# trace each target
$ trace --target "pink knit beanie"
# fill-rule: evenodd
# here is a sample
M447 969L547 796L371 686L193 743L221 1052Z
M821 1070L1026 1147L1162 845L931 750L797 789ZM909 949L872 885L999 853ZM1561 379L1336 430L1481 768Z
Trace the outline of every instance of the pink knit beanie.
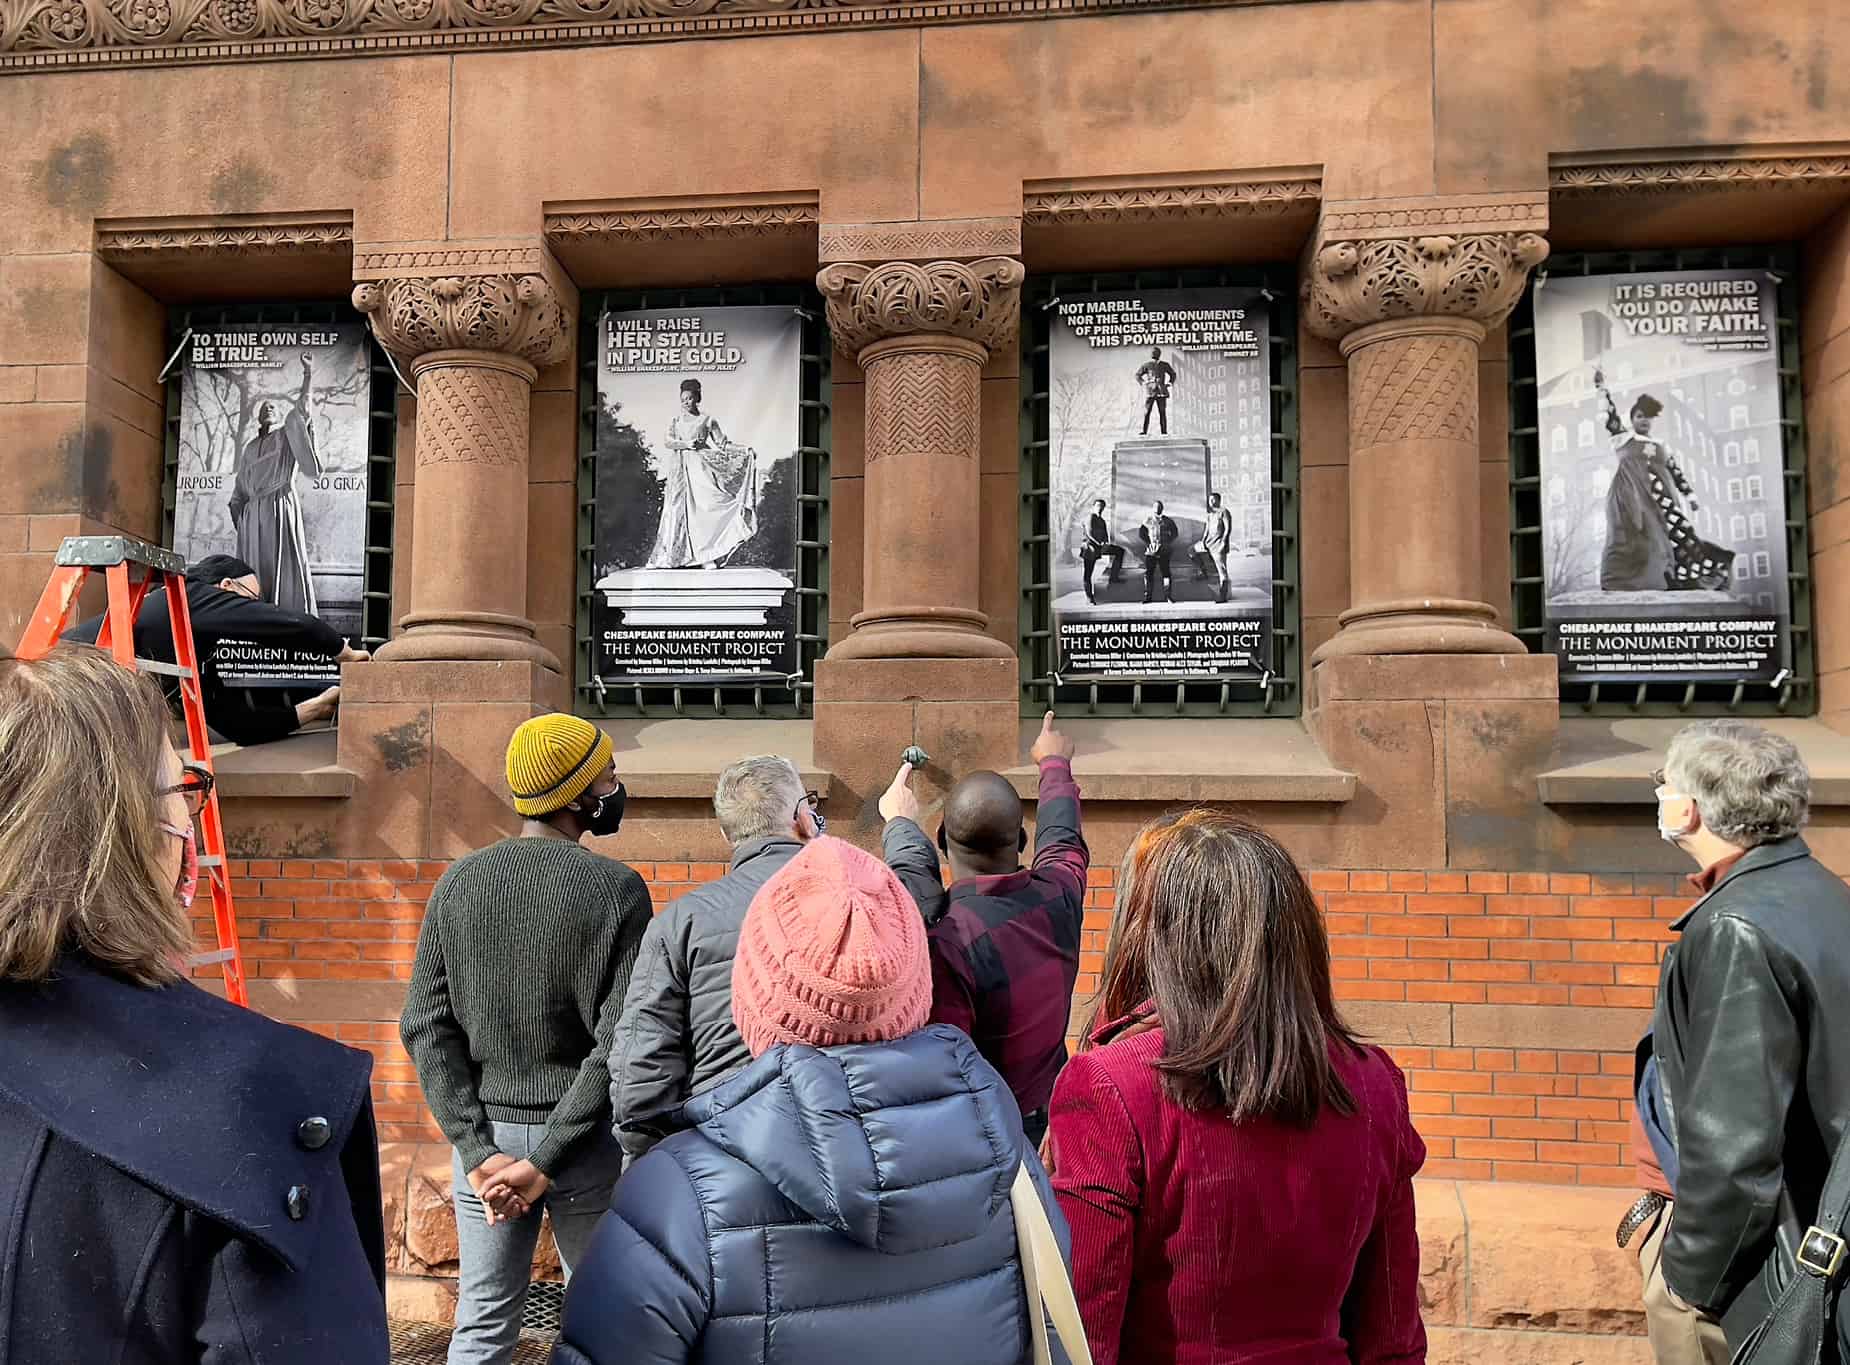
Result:
M841 839L825 837L811 841L756 893L742 927L732 975L732 1015L750 1052L757 1057L780 1041L819 1046L897 1039L925 1026L931 1009L931 980L925 926L916 905L886 864Z

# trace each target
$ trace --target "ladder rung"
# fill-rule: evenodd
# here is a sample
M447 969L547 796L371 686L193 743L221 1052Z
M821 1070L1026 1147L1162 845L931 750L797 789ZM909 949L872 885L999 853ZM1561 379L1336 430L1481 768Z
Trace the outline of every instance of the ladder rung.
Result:
M188 959L190 966L197 967L219 964L229 961L237 954L237 948L227 948L212 952L196 954Z
M184 679L191 678L191 671L171 663L138 657L135 662L138 669L145 672Z
M224 859L218 855L202 853L197 856L197 865L202 868L215 868L224 866Z

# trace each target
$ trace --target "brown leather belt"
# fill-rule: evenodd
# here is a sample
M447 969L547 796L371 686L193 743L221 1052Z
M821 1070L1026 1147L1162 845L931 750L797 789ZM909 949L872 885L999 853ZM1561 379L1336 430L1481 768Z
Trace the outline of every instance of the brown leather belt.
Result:
M1625 1249L1637 1231L1657 1218L1670 1201L1657 1192L1646 1192L1631 1206L1619 1223L1616 1233L1617 1246Z

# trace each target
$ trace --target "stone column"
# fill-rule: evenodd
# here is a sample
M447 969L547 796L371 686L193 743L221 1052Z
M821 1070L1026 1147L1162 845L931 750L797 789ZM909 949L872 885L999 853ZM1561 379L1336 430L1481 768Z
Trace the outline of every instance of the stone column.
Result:
M1478 352L1488 329L1502 322L1521 295L1529 270L1547 256L1545 206L1523 196L1486 196L1469 200L1382 201L1327 207L1303 285L1306 319L1314 333L1339 343L1349 367L1350 603L1337 634L1317 650L1317 661L1348 655L1522 653L1523 644L1496 624L1494 610L1483 601L1479 497Z
M987 634L988 620L979 608L979 561L975 539L978 518L981 377L992 349L1014 342L1025 270L1016 259L993 257L967 262L832 264L818 275L835 344L856 358L865 375L864 608L852 618L853 633L830 649L828 659L1015 658L1013 648Z
M417 388L417 409L410 604L398 620L402 632L377 653L381 661L505 661L533 663L558 673L562 663L538 641L527 617L528 439L531 391L539 368L569 355L577 293L540 243L431 244L357 248L353 301Z

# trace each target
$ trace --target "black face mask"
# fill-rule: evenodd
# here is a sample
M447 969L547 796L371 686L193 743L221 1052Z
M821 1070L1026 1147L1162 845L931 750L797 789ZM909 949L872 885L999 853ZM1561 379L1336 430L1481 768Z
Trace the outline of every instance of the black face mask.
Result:
M600 837L617 835L623 819L627 798L626 788L619 782L618 786L611 792L599 797L589 812L580 812L589 834Z

